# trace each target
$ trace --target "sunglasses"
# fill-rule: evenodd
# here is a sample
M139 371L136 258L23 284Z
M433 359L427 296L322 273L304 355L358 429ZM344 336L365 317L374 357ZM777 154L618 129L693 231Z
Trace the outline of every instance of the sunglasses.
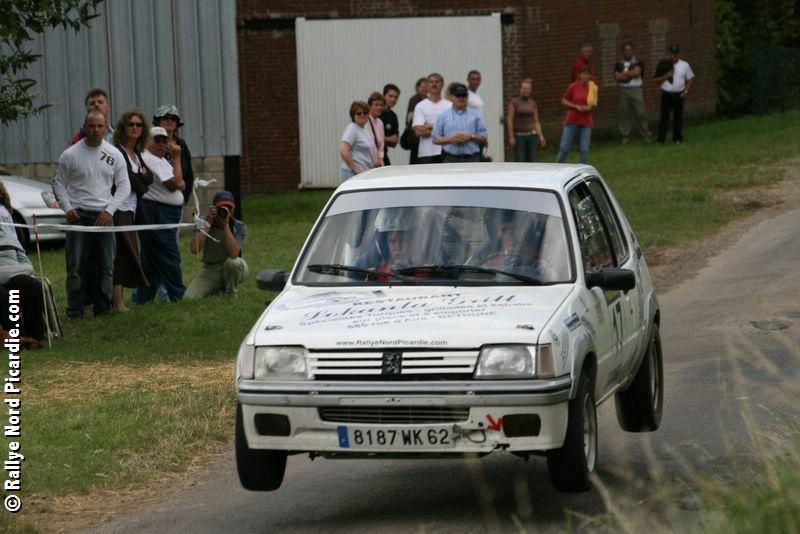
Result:
M164 120L168 120L172 121L177 122L179 121L179 117L176 115L166 115L162 117L159 119Z
M457 98L464 98L468 97L468 94L454 94L453 96Z
M361 116L369 114L367 112L359 111L354 113L354 116Z
M143 127L143 123L141 122L131 122L127 123L127 126L131 128L141 128Z

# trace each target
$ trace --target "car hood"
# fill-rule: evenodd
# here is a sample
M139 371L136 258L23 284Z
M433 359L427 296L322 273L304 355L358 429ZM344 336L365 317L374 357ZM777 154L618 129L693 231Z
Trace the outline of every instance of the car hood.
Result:
M485 344L508 343L535 343L542 329L572 290L571 283L551 286L439 287L427 286L366 288L350 289L293 286L279 296L262 316L252 333L255 345L301 345L311 349L374 348L392 346L475 348Z
M41 195L42 191L51 191L51 187L49 184L28 178L17 176L2 176L1 178L8 191L12 201L12 207L19 209L20 207L37 208L47 208Z

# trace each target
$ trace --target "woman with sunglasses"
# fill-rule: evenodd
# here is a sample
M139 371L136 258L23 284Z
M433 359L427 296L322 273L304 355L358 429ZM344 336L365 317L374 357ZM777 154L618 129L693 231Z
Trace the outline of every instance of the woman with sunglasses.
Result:
M146 192L153 179L151 172L144 164L141 153L145 147L149 125L142 112L137 110L132 110L123 114L117 123L114 135L114 143L125 159L131 184L131 193L114 214L114 226L133 225L137 209L138 198ZM125 305L123 287L134 288L145 287L149 285L140 263L137 233L131 232L116 232L116 254L114 262L112 296L113 310L119 312L128 312L129 310Z
M153 125L162 127L167 131L169 143L179 145L181 150L180 155L180 161L183 178L186 187L183 193L185 206L188 202L193 190L194 177L191 160L191 154L184 139L178 136L179 128L183 126L177 107L173 103L159 106L153 118ZM174 165L171 160L171 156L168 150L167 160Z
M351 104L349 113L352 121L346 128L342 136L340 144L340 156L342 160L342 164L340 168L342 182L357 174L373 167L377 148L374 137L367 129L369 108L366 102L360 101L355 101Z

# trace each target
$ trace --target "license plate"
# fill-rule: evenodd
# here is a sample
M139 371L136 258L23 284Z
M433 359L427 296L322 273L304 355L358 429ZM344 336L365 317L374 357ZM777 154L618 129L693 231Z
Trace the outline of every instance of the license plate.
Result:
M337 426L340 448L356 449L361 448L383 448L396 450L400 449L441 448L453 447L455 442L455 435L450 427L401 428Z

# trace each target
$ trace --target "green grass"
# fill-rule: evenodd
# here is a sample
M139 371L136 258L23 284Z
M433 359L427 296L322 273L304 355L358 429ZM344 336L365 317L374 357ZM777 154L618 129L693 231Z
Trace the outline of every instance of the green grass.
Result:
M57 341L53 349L26 354L24 372L25 402L23 447L28 456L25 473L26 494L47 495L80 494L99 488L145 486L165 472L180 472L211 443L232 439L234 394L231 362L241 341L272 295L257 290L253 281L256 271L268 267L289 269L319 211L330 196L330 191L307 191L248 196L242 206L249 229L245 253L252 276L236 298L211 297L202 301L134 307L130 313L66 323L65 338ZM715 232L743 211L727 203L716 193L731 189L771 184L785 178L786 164L800 153L800 113L764 117L728 120L689 126L687 133L688 144L660 146L636 142L626 146L597 143L589 158L610 183L644 246L680 245ZM219 378L207 381L175 380L168 389L159 379L138 380L137 373L145 374L157 365L180 369L218 368ZM65 272L63 248L55 247L42 253L43 268L63 309ZM188 235L180 240L186 284L196 273L196 259L188 253ZM118 381L123 384L116 389L102 386ZM542 159L552 161L552 151Z

